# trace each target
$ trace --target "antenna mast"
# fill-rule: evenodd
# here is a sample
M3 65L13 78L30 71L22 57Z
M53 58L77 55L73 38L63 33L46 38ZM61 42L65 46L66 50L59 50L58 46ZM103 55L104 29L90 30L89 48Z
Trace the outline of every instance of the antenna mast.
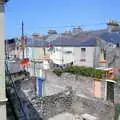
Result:
M25 56L24 51L25 44L24 37L24 24L22 20L22 34L21 41L22 53L22 58L23 60Z

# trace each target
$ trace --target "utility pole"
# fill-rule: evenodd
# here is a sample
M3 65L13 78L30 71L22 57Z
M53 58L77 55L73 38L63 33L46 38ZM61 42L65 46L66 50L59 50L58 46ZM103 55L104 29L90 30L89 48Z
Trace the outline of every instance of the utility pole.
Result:
M6 103L7 99L6 96L5 81L5 48L4 33L4 14L5 10L4 6L5 8L5 2L6 4L7 0L0 0L0 120L7 120L6 111Z
M21 39L22 49L22 58L23 60L25 56L24 51L25 44L24 37L24 24L22 20L22 35Z
M43 81L43 96L45 96L46 95L45 82L47 78L47 73L43 66L43 71L42 71L45 77L45 80ZM45 49L45 45L43 49L44 56L46 56L46 49ZM43 65L45 60L43 61ZM44 72L43 72L44 71Z

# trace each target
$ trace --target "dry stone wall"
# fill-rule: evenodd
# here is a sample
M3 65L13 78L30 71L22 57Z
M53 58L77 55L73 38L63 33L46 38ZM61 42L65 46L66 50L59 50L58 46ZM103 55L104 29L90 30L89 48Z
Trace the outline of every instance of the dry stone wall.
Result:
M33 80L26 80L28 81L22 80L24 81L16 81L15 83L17 88L17 92L20 99L28 120L41 120L41 118L44 120L48 120L48 118L54 117L54 116L62 113L67 112L74 114L76 114L76 113L80 115L84 113L87 113L96 116L100 118L100 120L113 120L114 114L114 106L112 103L102 100L98 99L94 99L88 96L86 97L81 95L76 95L75 85L72 90L72 87L67 87L66 90L60 93L54 95L43 97L37 97L35 94L35 81ZM19 105L19 101L15 98L14 99L15 93L14 95L14 90L11 89L10 91L11 99L14 105L14 107L19 118L21 118L18 120L25 120L22 113ZM78 81L79 79L83 82L79 82L82 84L84 83L82 80L81 76L78 76L78 78L76 78L73 75L74 79L72 80ZM92 84L90 78L89 79L86 83L87 84ZM73 78L69 76L69 80ZM65 76L64 74L64 79L66 79ZM84 78L84 82L85 80L87 78ZM88 89L91 89L91 85L90 88ZM90 93L92 93L91 90Z
M75 114L86 114L84 113L90 114L94 116L95 116L101 120L113 120L114 116L114 105L112 103L103 101L104 100L95 99L91 99L87 97L77 96L73 96L74 98L72 103L71 112Z
M59 84L59 81L63 81L61 82L64 83L66 85L71 86L74 91L78 94L93 98L94 96L95 98L94 93L94 81L95 79L90 77L78 76L68 73L64 73L59 77L56 75L52 73L48 73L50 81L51 80L56 80ZM120 83L118 82L116 82L114 88L114 101L117 105L118 104L120 103ZM99 99L104 100L106 100L106 81L104 80L100 80L101 86L100 91L101 89L101 97L99 97Z

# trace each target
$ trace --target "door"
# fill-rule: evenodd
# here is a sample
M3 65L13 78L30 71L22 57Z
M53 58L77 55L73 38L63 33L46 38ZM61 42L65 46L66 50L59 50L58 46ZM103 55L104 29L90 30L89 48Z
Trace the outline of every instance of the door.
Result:
M107 100L108 100L114 103L114 82L107 81Z
M97 80L94 80L94 88L93 92L94 90L94 95L95 97L99 97L100 99L101 95L101 82Z

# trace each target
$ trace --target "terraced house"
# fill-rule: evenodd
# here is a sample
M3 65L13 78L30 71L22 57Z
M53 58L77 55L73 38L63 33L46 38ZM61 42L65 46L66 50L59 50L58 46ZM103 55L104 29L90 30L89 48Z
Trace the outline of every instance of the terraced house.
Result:
M54 66L60 66L62 67L67 65L70 64L81 66L85 66L94 67L96 68L101 66L102 65L101 62L103 63L105 62L104 59L108 60L107 61L107 62L104 66L108 67L112 67L109 64L110 62L111 64L114 57L115 56L111 56L111 59L108 59L110 55L109 53L108 55L108 50L112 49L119 48L120 41L119 26L116 25L117 23L115 25L111 23L112 24L108 23L106 29L91 31L82 31L80 27L72 28L74 29L70 31L66 31L63 33L57 33L56 31L52 30L47 33L49 34L43 37L34 37L33 39L29 39L26 46L27 56L30 58L39 60L42 56L46 55Z

